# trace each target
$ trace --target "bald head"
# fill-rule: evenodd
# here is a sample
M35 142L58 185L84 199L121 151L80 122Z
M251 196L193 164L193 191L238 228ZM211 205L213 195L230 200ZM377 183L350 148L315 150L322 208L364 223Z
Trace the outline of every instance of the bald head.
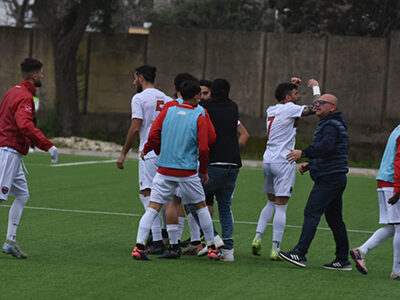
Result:
M316 115L321 119L328 115L329 114L336 112L336 111L338 104L338 98L331 94L325 94L321 96L318 99L316 107Z
M331 94L323 94L319 99L319 100L323 100L329 102L335 106L335 109L338 105L338 101L337 97Z

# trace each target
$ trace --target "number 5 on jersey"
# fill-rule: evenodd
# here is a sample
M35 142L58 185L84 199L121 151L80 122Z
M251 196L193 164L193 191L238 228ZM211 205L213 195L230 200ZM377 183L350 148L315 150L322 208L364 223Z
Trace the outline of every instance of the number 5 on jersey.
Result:
M156 109L156 111L162 111L162 109L164 105L164 101L162 100L157 100Z

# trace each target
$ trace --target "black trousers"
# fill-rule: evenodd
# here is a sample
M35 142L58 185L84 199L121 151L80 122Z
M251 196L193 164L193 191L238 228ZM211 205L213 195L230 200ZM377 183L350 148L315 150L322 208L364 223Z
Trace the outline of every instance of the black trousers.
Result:
M321 216L324 214L328 224L333 233L333 235L336 245L336 257L341 261L348 261L349 245L346 227L343 221L342 212L342 195L347 183L347 179L345 174L338 173L324 176L317 179L309 196L307 204L304 211L304 221L300 238L298 243L295 248L303 257L307 252L316 232L317 227L320 221Z

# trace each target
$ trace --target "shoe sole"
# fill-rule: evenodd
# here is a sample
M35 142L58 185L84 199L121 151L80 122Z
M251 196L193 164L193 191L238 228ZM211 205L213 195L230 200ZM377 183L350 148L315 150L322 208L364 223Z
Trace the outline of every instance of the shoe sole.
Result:
M208 254L208 250L203 253L202 250L198 252L197 255L197 256L202 257L200 256L204 256Z
M26 256L21 256L16 254L12 251L7 251L3 250L1 251L5 254L11 255L16 258L21 259L25 259L28 257Z
M272 261L281 262L285 261L284 260L282 257L278 256L276 257L272 257L268 258Z
M297 266L304 268L306 267L306 264L304 263L299 262L292 259L283 255L280 253L278 253L279 257L280 257L284 260L289 262Z
M368 274L368 270L364 267L358 262L358 257L354 252L352 249L350 252L350 256L351 256L355 263L356 269L361 273L364 275L367 275Z
M256 246L257 245L252 245L252 254L256 256L261 256L261 249Z
M225 259L221 258L220 261L223 262L233 262L236 260L232 259Z
M352 267L337 268L333 267L329 267L323 266L324 269L332 270L347 271L351 271L352 269Z
M132 258L136 260L147 261L151 261L151 258L147 257L148 258L144 258L140 255L136 256L137 255L132 255Z
M210 260L219 261L221 260L221 258L217 256L213 257L208 256L208 257Z

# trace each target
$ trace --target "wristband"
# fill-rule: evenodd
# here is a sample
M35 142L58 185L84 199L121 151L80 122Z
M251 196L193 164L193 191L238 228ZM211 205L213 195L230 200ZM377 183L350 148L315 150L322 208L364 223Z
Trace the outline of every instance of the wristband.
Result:
M313 95L320 95L321 93L320 94L320 90L319 86L314 86L312 87L313 91Z

